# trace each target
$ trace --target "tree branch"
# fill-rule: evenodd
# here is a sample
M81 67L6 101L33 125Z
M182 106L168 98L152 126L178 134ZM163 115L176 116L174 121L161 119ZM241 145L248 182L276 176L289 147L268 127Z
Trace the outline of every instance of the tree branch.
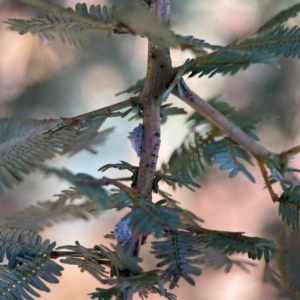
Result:
M141 107L143 111L143 135L141 157L139 166L139 170L136 188L141 197L151 199L152 188L157 162L160 145L160 108L158 104L158 99L167 84L173 78L173 72L169 50L169 48L164 48L160 49L153 45L149 39L148 46L148 62L147 73L142 91L139 96ZM160 23L168 23L170 16L170 0L154 0L151 5L152 12L157 18Z
M250 153L259 161L263 161L265 163L268 158L277 161L281 166L285 166L285 161L282 157L282 155L278 155L267 149L252 139L250 137L234 124L208 104L208 103L195 93L188 88L186 84L182 81L184 86L186 86L183 92L183 96L182 100L190 106L197 112L229 136L233 140L239 144L243 147ZM293 173L289 172L284 175L285 179L290 181L294 185L299 185L299 180ZM180 98L178 90L174 89L172 93Z

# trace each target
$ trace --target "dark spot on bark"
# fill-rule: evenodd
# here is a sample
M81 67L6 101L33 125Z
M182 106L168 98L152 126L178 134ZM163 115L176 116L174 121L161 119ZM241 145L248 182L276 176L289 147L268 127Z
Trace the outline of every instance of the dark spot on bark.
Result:
M151 57L153 59L155 59L156 58L154 54L152 54Z
M147 164L146 167L149 168L150 166L150 164Z
M157 131L154 135L154 136L159 137L160 137L160 133L158 132Z
M160 65L160 68L164 68L164 66L162 65Z

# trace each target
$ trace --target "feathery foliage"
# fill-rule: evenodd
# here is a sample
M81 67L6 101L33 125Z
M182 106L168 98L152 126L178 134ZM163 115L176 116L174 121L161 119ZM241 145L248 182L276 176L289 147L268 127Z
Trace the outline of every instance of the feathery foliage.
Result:
M250 154L243 148L239 145L235 143L230 139L221 131L196 112L186 119L190 127L190 131L188 136L178 149L174 150L167 164L163 165L164 172L189 176L192 178L199 176L206 168L214 163L221 163L220 170L231 170L229 177L233 178L240 172L247 176L252 182L255 182L254 177L248 172L246 168L238 159L242 159L252 165ZM212 107L225 116L232 122L239 127L250 137L257 141L260 139L251 131L256 128L253 126L263 118L259 117L247 120L238 115L234 107L230 107L227 103L218 101L218 96L207 101Z
M240 232L228 232L201 228L199 222L204 221L194 213L185 209L168 193L160 189L159 184L163 181L174 188L185 186L194 192L193 187L201 187L194 179L214 163L220 164L220 169L229 171L230 179L242 172L250 181L256 182L242 162L252 163L250 152L257 161L269 192L274 202L279 202L279 213L285 223L280 236L284 236L285 224L299 232L300 186L290 184L295 179L288 175L296 170L289 167L289 158L300 150L299 146L277 155L257 144L259 139L253 132L255 126L262 118L247 119L237 113L235 108L214 98L205 103L189 89L183 79L183 75L196 76L233 75L253 64L269 64L277 67L280 56L288 58L300 58L300 27L288 28L281 24L290 18L296 16L300 10L299 3L280 13L260 27L256 33L243 39L239 39L225 47L211 44L197 37L180 35L170 30L169 1L130 0L110 8L78 3L75 7L66 9L37 0L23 0L44 12L43 16L28 20L11 19L5 22L9 28L22 34L31 33L48 42L57 39L81 48L89 43L90 33L103 31L116 34L127 34L144 37L149 41L147 74L145 78L118 94L129 93L140 94L122 102L71 118L62 118L58 120L36 120L13 117L0 120L0 191L23 180L23 175L40 168L47 174L53 174L70 182L74 187L59 193L57 202L45 201L32 205L7 221L5 227L0 227L0 299L32 299L39 296L36 290L50 292L46 283L57 283L63 268L51 260L60 258L61 263L77 266L83 272L87 272L108 288L98 288L90 295L92 299L131 299L136 292L143 300L154 293L171 300L177 297L165 289L164 285L174 288L183 277L189 284L196 285L193 276L199 276L202 271L199 266L217 269L222 268L228 273L234 264L249 272L248 266L255 265L252 261L233 259L229 255L247 253L250 259L270 261L274 253L278 254L281 277L271 268L265 268L270 282L278 285L281 279L294 297L299 298L286 267L286 256L279 237L277 242L258 237L249 237ZM74 174L66 169L59 169L42 166L43 162L58 154L71 156L83 150L96 154L95 146L104 142L113 129L98 131L108 117L126 116L130 113L134 115L129 120L142 119L134 147L140 158L139 167L122 160L115 164L106 164L98 170L103 172L111 168L129 171L132 177L114 179L105 177L98 179L84 173ZM129 209L109 236L118 242L110 247L99 245L89 248L79 244L62 246L55 249L56 244L42 238L32 230L41 230L56 223L76 218L88 220L92 214L111 209L119 211L125 208ZM160 125L166 122L169 116L187 114L183 108L165 104L172 93L211 120L212 124L196 111L186 119L189 130L179 148L174 150L167 164L163 164L161 170L156 170L160 141ZM144 271L140 264L143 260L139 255L139 250L151 233L154 237L151 253L159 260L155 270ZM173 67L169 53L170 47L193 51L195 58L188 58L181 66ZM271 183L279 181L284 191L280 198L272 189ZM159 194L163 199L153 202L153 192ZM75 199L89 198L77 205ZM118 189L107 190L107 185L114 185ZM271 170L270 179L265 166ZM9 259L7 265L3 264L5 258ZM130 132L130 140L135 139Z
M157 21L149 12L148 8L136 1L131 1L125 4L115 5L112 9L108 9L105 5L102 9L100 5L91 5L89 9L85 3L81 3L76 4L75 11L71 8L65 9L36 0L26 0L26 2L42 9L46 12L44 16L39 18L35 18L31 20L10 19L4 23L9 24L9 29L17 31L21 34L30 32L39 36L43 39L52 40L58 37L63 41L75 46L83 46L87 45L89 41L88 34L89 31L96 31L103 30L109 32L120 34L127 33L134 35L146 36L159 46L177 46L176 40L171 31L157 22Z
M261 238L255 237L249 237L245 236L241 233L236 233L224 232L220 231L208 230L202 234L198 234L197 238L199 242L204 243L208 246L221 250L225 254L231 255L235 253L248 253L248 257L254 260L256 259L260 260L263 256L267 263L270 258L270 254L274 253L277 247L276 242L269 240Z
M259 49L255 51L251 51L252 48L249 45L249 48L245 47L239 47L219 50L210 54L204 55L196 59L194 65L189 68L188 72L190 72L189 78L195 76L201 77L205 75L209 75L209 78L213 76L218 73L224 75L228 74L233 75L242 70L247 69L250 65L255 64L268 64L276 67L280 67L277 61L278 57L277 56L267 52L265 49Z
M286 188L282 194L279 200L280 201L279 208L279 214L281 217L283 222L286 222L288 226L290 226L295 230L298 232L300 227L299 224L299 220L300 198L300 186L291 186L287 188Z
M47 292L51 291L44 282L45 281L49 283L59 283L57 277L61 276L63 269L61 266L50 260L46 257L35 257L24 255L24 257L16 257L21 264L12 269L11 269L4 265L0 265L0 298L4 300L13 299L19 299L34 300L31 296L40 297L40 296L35 289Z
M0 120L0 191L3 191L3 186L10 188L15 184L23 180L23 175L35 170L38 168L40 163L52 158L57 154L63 154L70 153L73 155L81 150L86 149L91 152L95 152L91 147L96 144L103 143L107 134L111 132L111 129L103 132L97 132L99 128L103 123L107 116L103 116L90 121L84 121L67 119L57 120L43 120L25 119L18 117L8 118Z
M95 278L101 282L103 281L103 278L108 278L106 268L102 265L111 265L108 259L98 251L94 249L88 249L83 246L77 241L75 246L70 245L66 246L57 247L55 251L51 254L54 256L57 255L57 251L64 250L69 250L68 252L64 252L63 256L67 259L61 259L60 262L65 264L76 265L80 268L81 272L87 271L89 273Z
M163 283L160 279L160 277L157 273L153 271L149 271L141 274L128 277L122 277L115 280L107 281L113 283L118 283L111 288L107 289L97 288L97 292L92 293L90 294L92 299L105 300L111 300L114 296L118 296L122 293L125 294L125 298L131 292L138 292L139 296L143 299L148 298L150 293L157 293L162 296L170 300L175 300L178 298L173 294L164 289Z
M43 256L50 253L55 247L56 243L54 242L50 244L50 240L44 240L42 243L42 237L36 233L32 231L21 228L0 227L0 262L3 262L4 258L4 255L6 255L9 261L8 268L12 269L20 262L19 258L27 255L32 257L36 257Z
M289 19L295 17L296 17L300 10L300 3L297 3L289 8L284 10L280 12L272 18L266 22L261 26L260 27L257 32L258 33L269 30L285 22Z
M152 247L153 251L151 251L155 256L157 258L164 260L157 264L157 267L161 267L166 265L170 265L163 271L163 277L170 280L170 287L171 289L175 287L180 279L183 278L192 285L195 285L195 283L191 276L192 275L200 276L201 270L193 265L203 265L203 261L200 257L200 251L196 249L197 241L192 233L184 231L172 232L172 231L167 233L167 240L163 241L156 241L152 242Z
M93 178L92 176L83 173L79 173L75 175L66 169L61 169L61 170L53 168L48 168L44 167L43 170L48 174L54 174L63 179L67 180L79 190L82 194L86 196L98 206L102 210L104 210L111 206L110 196L107 190L103 188L102 183L101 185L101 180Z
M75 220L75 219L90 220L90 216L96 216L97 211L98 212L96 204L90 201L86 201L85 203L77 205L72 204L64 205L57 205L57 203L52 201L46 201L44 202L38 202L37 205L31 205L18 213L9 219L5 224L6 227L21 227L25 229L42 231L47 227L52 226L57 223Z
M249 272L249 270L248 266L256 266L256 264L250 261L239 259L232 259L221 251L215 248L209 247L205 244L198 244L196 248L198 250L201 252L201 258L206 266L215 269L219 269L224 267L224 270L227 274L231 269L233 265L234 265L238 266L244 270L244 271Z

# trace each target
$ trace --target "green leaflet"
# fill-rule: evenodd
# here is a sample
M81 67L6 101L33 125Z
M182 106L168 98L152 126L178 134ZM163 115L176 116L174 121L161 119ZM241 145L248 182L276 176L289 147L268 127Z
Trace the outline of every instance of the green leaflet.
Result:
M281 202L279 205L279 214L281 217L283 222L286 222L288 226L290 226L295 230L298 232L300 227L299 224L299 220L300 198L300 186L291 186L287 188L286 188L282 194L279 200Z
M258 63L270 64L276 67L280 67L277 61L279 56L283 56L287 58L300 57L300 47L299 43L300 39L300 29L297 25L292 28L287 28L282 25L263 35L258 35L258 37L252 37L230 45L214 52L196 58L194 64L186 71L190 73L189 77L197 75L201 76L208 75L211 77L218 73L224 75L228 74L233 75L239 71L248 68L251 64Z
M110 196L109 192L105 189L103 187L100 179L96 179L89 175L83 173L79 173L75 175L66 169L61 169L61 170L53 168L49 168L43 167L43 171L48 174L54 174L63 179L67 180L79 190L82 194L86 196L98 206L100 210L104 210L108 208L113 206Z
M197 75L201 77L205 75L209 75L209 78L213 76L218 73L224 75L228 74L230 75L234 75L241 70L247 69L250 65L255 64L262 63L271 65L276 67L280 67L277 61L278 57L274 54L258 47L255 50L251 47L240 47L235 45L231 48L219 50L210 54L204 55L195 60L194 65L189 68L187 72L190 72L189 78Z
M44 282L45 281L49 283L57 283L59 282L57 278L62 275L63 268L61 266L45 257L32 257L28 255L24 255L24 257L16 257L22 264L15 267L16 268L11 269L4 265L0 265L0 299L18 299L34 300L31 296L40 297L40 296L35 289L47 292L51 291Z
M197 267L193 266L195 265L204 264L200 257L201 252L196 249L197 241L195 237L192 233L183 231L179 231L177 232L171 232L167 235L168 239L164 241L156 241L152 242L152 247L153 251L151 251L155 256L157 258L164 260L157 264L157 267L161 267L166 265L170 265L163 271L163 277L170 280L170 287L171 289L175 287L180 279L183 278L192 285L196 285L191 275L199 276L201 274L201 270Z
M68 250L71 252L64 252L65 259L61 259L60 262L63 263L78 266L82 272L86 271L90 274L95 278L101 282L103 282L103 278L108 278L106 269L103 265L110 266L110 261L106 258L107 257L95 249L88 249L83 246L76 240L75 245L76 246L70 245L58 247L57 246L56 251L64 250Z
M123 220L128 219L130 220L129 225L132 229L134 233L139 235L143 234L148 235L152 233L158 238L162 236L165 228L167 228L175 230L177 225L181 223L181 218L179 215L181 209L166 207L168 206L162 206L160 202L155 204L147 200L140 199L136 201L131 202L138 207L133 210L124 217L123 216Z
M92 146L104 142L111 129L103 132L97 132L107 117L104 115L92 120L80 120L75 122L70 119L52 120L54 119L44 120L25 119L20 117L5 118L0 120L0 191L3 191L3 187L11 188L15 184L23 180L23 174L27 174L37 169L41 163L48 159L55 157L54 155L70 153L72 155L84 149L96 153Z
M141 79L137 81L134 85L127 88L127 89L120 92L114 95L117 96L118 96L125 93L129 93L138 94L142 89L144 85L145 79Z
M90 294L92 299L105 300L109 300L113 298L113 296L118 296L122 292L125 297L129 294L130 290L138 293L142 299L149 298L149 293L157 293L162 296L170 300L175 300L178 298L173 294L168 292L164 287L162 281L160 281L161 277L154 271L151 271L128 277L121 277L115 280L113 279L105 281L110 284L117 284L109 289L97 288L97 292L95 292Z
M5 227L21 227L24 229L34 230L37 231L41 231L45 229L45 227L52 226L57 223L75 220L75 219L90 220L91 216L96 216L96 212L98 212L96 204L90 201L86 201L85 203L77 205L72 204L64 205L60 205L56 202L50 201L46 201L42 202L39 202L35 205L31 205L26 208L15 215L5 222Z
M269 30L280 24L285 22L289 19L295 17L296 17L300 10L300 3L297 3L289 8L280 12L272 18L266 22L258 29L257 33L259 33L263 31Z
M224 270L227 274L231 269L233 265L235 265L247 272L250 272L248 268L248 266L256 266L256 264L250 261L248 261L240 259L232 259L225 254L220 250L210 247L209 247L204 243L202 244L197 244L199 245L195 248L201 252L201 258L204 262L205 265L214 269L219 269L224 267Z
M111 264L111 268L110 275L112 277L116 276L119 277L121 273L121 271L125 271L124 270L128 271L133 275L139 274L142 273L143 269L139 266L139 264L143 259L141 258L132 256L129 252L125 251L123 247L119 244L115 245L111 244L113 251L107 247L103 245L96 245L94 248L97 250L105 257L109 260Z
M254 38L250 38L244 41L239 44L234 46L242 50L249 51L252 53L260 53L260 51L264 51L265 53L269 53L276 56L280 56L281 55L287 58L291 57L292 58L296 57L300 58L300 47L299 43L300 39L300 29L297 25L292 28L288 28L281 25L269 32L263 37Z
M163 165L164 172L168 173L188 176L192 178L197 177L204 172L206 168L214 163L221 163L220 170L231 170L229 176L230 178L234 177L240 172L247 176L250 181L255 182L254 178L240 161L240 158L252 165L251 157L246 150L226 137L219 129L210 123L203 117L197 113L194 113L186 119L190 128L190 132L178 149L174 150L167 164ZM247 119L240 117L234 107L229 106L227 103L218 101L218 96L207 101L210 105L243 130L246 134L255 140L260 140L252 131L256 128L253 126L264 118L262 117L256 117L252 119Z
M175 35L175 36L181 50L185 50L187 49L192 51L193 52L198 56L200 56L206 54L206 51L203 49L205 48L213 50L218 50L223 48L222 46L214 45L212 45L208 43L203 40L196 38L192 36L183 36L176 34Z
M49 253L55 248L56 244L54 241L51 245L49 240L42 241L42 237L35 232L21 228L0 227L0 262L3 262L5 254L8 259L8 268L12 269L12 268L16 267L20 260L19 258L26 257L24 256L39 257Z
M105 5L102 9L100 5L90 5L89 11L85 3L81 4L77 3L74 11L70 8L66 9L62 8L36 0L26 0L27 3L43 9L46 13L43 17L30 20L9 19L6 23L10 25L9 29L17 31L21 34L29 32L36 34L43 39L52 40L59 38L64 42L67 42L72 45L81 47L87 45L89 41L88 31L93 31L102 30L119 34L128 33L134 35L146 36L159 46L168 46L177 47L176 40L171 31L159 23L150 13L148 8L138 2L134 1L129 2L123 5L115 5L112 10L108 10Z
M235 233L218 231L208 230L202 234L198 234L197 237L199 243L204 243L208 246L221 250L225 254L231 255L235 253L248 253L248 257L254 260L256 259L260 260L263 256L267 263L270 258L270 254L274 253L277 247L276 242L269 240L261 238L255 237L248 237L241 234L243 233Z

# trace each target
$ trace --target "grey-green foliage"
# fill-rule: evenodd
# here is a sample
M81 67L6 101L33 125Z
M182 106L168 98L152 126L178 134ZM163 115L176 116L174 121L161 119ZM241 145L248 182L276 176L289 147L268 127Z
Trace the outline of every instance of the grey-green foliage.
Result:
M200 251L196 249L197 241L192 233L185 231L179 231L177 232L171 232L166 236L168 236L167 240L163 241L156 241L152 242L152 252L156 258L162 259L164 260L157 264L157 267L162 267L168 265L168 266L163 273L163 277L170 280L170 288L174 288L177 284L180 278L184 278L186 281L192 285L196 285L191 275L195 275L199 276L201 274L201 270L194 265L199 265L203 264L203 260L200 257Z
M117 284L109 289L97 288L97 292L95 292L90 294L92 299L105 300L111 300L114 296L118 296L121 292L126 297L132 292L138 293L141 299L145 299L149 298L149 294L156 293L170 300L175 300L178 298L173 294L164 289L163 281L162 281L160 276L154 271L146 272L128 277L121 277L116 280L111 280L107 282L113 283Z
M52 226L57 223L75 220L76 219L90 220L92 216L96 216L97 212L98 212L96 204L90 201L80 204L57 205L57 203L52 201L46 201L42 202L39 202L35 205L31 205L23 210L19 212L5 222L5 226L10 227L21 227L25 229L42 231L47 227Z
M8 259L8 266L10 269L15 267L19 262L19 257L23 257L27 255L34 257L43 256L50 253L54 248L56 244L55 242L51 243L47 240L42 241L42 237L35 232L21 228L0 227L0 262L3 262L5 254Z
M67 180L78 189L81 193L87 197L97 205L99 209L104 210L112 206L109 192L105 189L101 183L101 180L96 179L89 175L82 173L74 174L66 169L61 169L61 170L53 168L45 168L44 166L44 171L48 174L54 174L63 179Z
M204 265L211 268L216 269L224 268L224 270L227 274L231 269L232 268L234 264L235 265L247 272L250 272L248 266L256 266L256 264L250 261L239 259L233 259L228 256L225 254L220 250L212 247L208 247L205 243L201 243L196 246L196 249L200 251L201 253L201 258L204 262Z
M86 4L77 3L75 7L75 13L72 8L64 9L55 9L45 12L43 16L28 21L16 19L10 19L6 22L11 30L18 31L21 35L30 32L37 35L42 39L53 40L58 37L65 43L67 42L71 45L84 47L89 43L89 38L88 31L97 30L97 29L108 30L113 28L113 23L112 18L107 7L98 5L91 5L89 11ZM97 27L91 22L93 21L98 25Z
M279 215L281 215L282 220L286 222L288 226L290 226L295 230L298 232L300 227L299 222L299 218L300 196L300 186L290 186L285 189L280 198L282 202L279 205ZM287 202L289 202L289 206Z
M285 22L291 18L296 17L300 10L300 3L297 3L289 8L282 11L277 14L272 18L266 22L261 26L260 27L257 32L258 33L268 30L269 30Z
M16 257L21 264L20 264L12 269L4 265L0 265L0 300L9 300L13 299L22 300L22 299L29 300L34 300L32 296L36 297L40 297L40 294L36 292L35 288L41 291L50 292L50 290L44 282L45 281L49 283L57 283L59 282L57 278L62 275L63 268L53 261L44 256L37 257L33 257L29 255L25 255L22 257Z
M300 38L300 28L297 26L290 28L285 27L284 25L280 25L268 33L264 36L255 38L250 38L241 42L241 43L237 45L238 49L241 49L246 51L250 51L254 53L261 51L265 51L265 53L269 53L279 57L281 55L287 58L291 57L292 58L296 57L300 58L300 48L299 44Z
M206 168L214 163L221 163L220 170L231 170L228 177L234 177L240 172L247 176L252 182L256 182L254 178L240 161L241 159L252 165L251 156L246 150L227 137L226 135L200 115L198 113L194 113L186 119L190 127L190 132L178 149L174 150L167 164L163 165L164 172L174 174L188 175L192 178L199 176ZM206 101L218 111L232 122L242 129L246 134L255 140L260 140L253 132L256 123L260 121L263 117L257 117L253 119L246 119L241 117L234 108L223 102L219 102L217 97Z
M106 116L102 116L93 120L73 124L71 119L57 120L42 120L26 119L19 117L6 118L0 120L0 191L3 191L3 187L9 187L23 180L23 175L36 170L42 162L53 157L58 154L74 154L84 149L95 152L91 147L96 144L103 143L110 130L103 133L97 131L106 119Z
M60 262L65 264L76 265L80 268L81 272L85 271L92 275L93 277L102 282L104 278L108 278L107 274L106 267L110 265L110 261L100 252L95 249L88 249L83 246L76 240L75 246L71 245L57 247L55 251L64 250L70 250L64 253L65 259L61 259ZM55 255L55 252L52 254Z
M131 228L133 228L134 233L139 234L143 234L148 235L154 232L154 236L158 238L163 236L163 230L166 228L172 229L176 229L176 225L178 225L182 222L179 214L179 210L175 207L176 208L171 208L162 204L162 202L158 202L155 204L147 200L140 199L138 202L133 203L139 207L133 210L124 217L123 220L128 219L130 220L129 224Z
M201 76L206 75L212 76L218 73L225 75L226 74L234 75L239 71L248 68L251 64L258 63L263 63L272 65L278 67L279 65L277 61L280 56L288 57L300 57L300 47L299 43L300 39L300 30L298 26L294 26L293 28L288 28L283 25L280 25L268 33L263 32L256 37L251 37L240 42L234 43L222 49L202 56L196 59L194 63L186 72L190 72L190 77L197 75Z
M254 260L260 260L263 256L266 262L268 262L271 254L275 253L277 246L276 242L256 237L249 237L245 236L240 233L229 233L214 231L209 232L205 232L204 234L198 234L197 238L200 243L204 243L208 246L221 250L225 254L231 255L235 253L248 253L248 257Z
M57 36L63 41L75 46L85 46L89 41L88 31L105 31L119 34L128 33L134 35L139 35L148 37L159 46L165 46L167 45L175 47L177 46L176 40L172 32L165 27L158 23L156 19L150 14L148 9L136 1L132 1L114 6L111 10L104 6L102 9L100 5L91 5L89 9L85 3L76 3L75 11L71 8L66 9L62 8L36 0L25 0L29 3L46 11L44 16L39 18L34 18L30 20L9 19L6 23L10 25L9 29L17 31L21 34L30 33L37 34L43 39L54 40Z
M132 256L132 254L124 249L120 244L115 245L111 244L113 250L103 245L96 245L94 248L101 253L101 255L105 257L109 260L111 265L110 266L111 270L110 271L110 276L113 277L115 276L120 277L122 273L122 271L130 272L130 274L134 275L142 273L143 269L139 265L143 258Z
M278 58L274 55L263 50L261 51L259 50L253 51L246 49L249 51L232 48L234 49L229 49L219 50L210 54L200 57L198 61L192 66L191 66L187 72L190 72L189 78L197 75L201 77L208 74L210 78L211 77L218 73L224 75L228 74L233 75L242 70L247 69L250 65L255 64L260 64L262 63L272 65L279 68Z

